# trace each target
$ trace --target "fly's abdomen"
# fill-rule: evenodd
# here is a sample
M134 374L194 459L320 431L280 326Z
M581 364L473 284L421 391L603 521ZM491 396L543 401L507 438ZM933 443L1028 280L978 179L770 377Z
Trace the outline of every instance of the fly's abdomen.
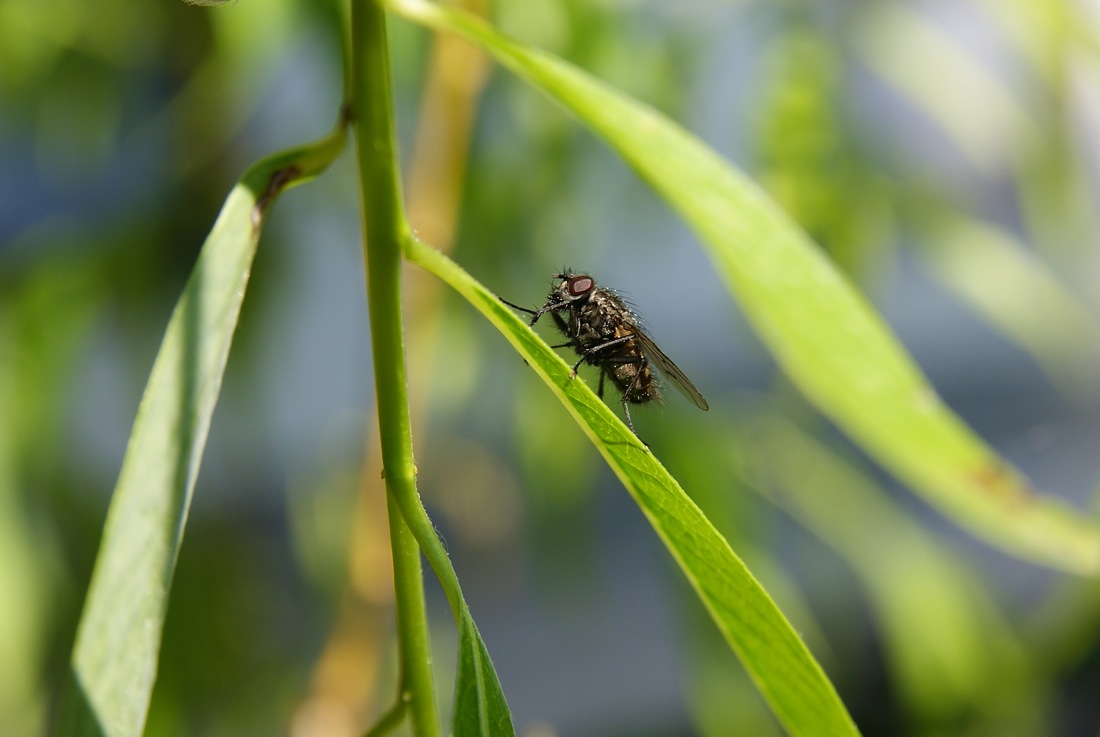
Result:
M642 404L650 402L663 403L658 383L652 371L647 364L639 367L632 365L620 367L626 370L629 375L617 379L616 383L622 382L621 390L629 403Z
M614 348L612 355L605 356L601 363L618 389L629 403L642 404L653 401L661 404L661 395L657 379L648 361L640 351L636 341L632 339ZM624 331L617 331L619 337L623 337Z

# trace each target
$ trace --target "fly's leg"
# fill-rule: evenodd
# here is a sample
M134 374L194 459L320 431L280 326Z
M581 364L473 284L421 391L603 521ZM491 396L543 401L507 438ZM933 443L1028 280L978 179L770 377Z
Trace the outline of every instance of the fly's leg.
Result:
M647 449L650 447L647 442L641 439L633 425L630 415L628 398L637 387L640 378L648 364L648 360L642 355L636 362L638 367L630 383L622 395L621 402L624 412L626 423L631 431L643 444ZM622 363L635 363L635 361L630 361Z
M604 393L604 385L605 379L607 375L607 370L605 367L600 373L597 395L602 401Z
M565 335L572 338L567 342L551 346L551 348L575 347L577 344L575 338L575 332L570 332L568 325L557 311L551 311L550 313L558 329Z
M636 430L633 425L630 414L628 401L625 394L624 394L621 400L622 407L624 412L626 423L633 434L637 437L638 435Z
M576 347L577 343L575 337L577 331L570 331L568 324L557 311L551 311L550 313L558 329L565 335L572 338L567 342L551 346L553 349L568 347ZM575 370L573 376L575 376Z
M497 295L498 299L507 306L533 316L528 325L533 327L543 315L549 312L555 319L559 327L567 334L569 334L564 328L564 323L558 315L556 311L562 309L568 305L559 303L549 302L536 310L529 309L516 304L512 303Z
M557 327L563 334L574 339L578 331L569 329L569 326L561 316L557 310L563 309L567 305L557 305L556 309L549 311Z
M498 299L507 306L525 313L535 316L536 321L540 315L537 311L512 303L497 295Z
M622 407L623 407L626 424L630 430L640 442L644 445L646 449L650 449L650 445L643 439L639 436L633 425L630 414L628 402L626 394L624 394L621 400Z
M633 336L626 336L614 339L588 349L581 354L581 358L577 361L572 370L571 376L576 377L579 366L585 361L588 360L595 354L607 348L623 344L633 339ZM637 360L632 358L621 362L624 363L633 363Z

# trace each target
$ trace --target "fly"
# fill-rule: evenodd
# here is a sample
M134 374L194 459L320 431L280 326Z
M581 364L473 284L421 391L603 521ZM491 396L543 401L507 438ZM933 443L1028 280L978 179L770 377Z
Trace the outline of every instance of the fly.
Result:
M598 285L590 275L566 272L552 275L559 283L554 286L545 304L534 311L501 299L507 305L532 316L529 325L534 326L543 315L550 314L557 327L569 340L552 348L572 347L580 357L573 367L571 376L575 377L580 364L587 362L601 370L597 393L602 399L606 380L611 382L621 393L621 402L628 427L637 436L629 411L629 404L663 403L661 387L652 367L656 366L666 379L698 408L708 411L708 404L700 392L684 373L645 333L636 314L616 292Z

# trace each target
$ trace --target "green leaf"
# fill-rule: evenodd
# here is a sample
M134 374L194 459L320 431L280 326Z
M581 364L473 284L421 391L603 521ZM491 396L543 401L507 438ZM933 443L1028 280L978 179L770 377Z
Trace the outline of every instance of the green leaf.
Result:
M461 11L417 0L389 0L395 11L431 27L457 33L494 56L499 62L568 108L619 152L692 227L764 344L803 394L875 458L952 519L1007 551L1051 566L1089 575L1100 573L1100 527L1061 502L1039 496L1026 480L946 407L878 314L795 223L752 182L688 133L650 109L626 97L558 59L503 37L480 19Z
M919 111L930 117L975 166L992 173L1005 169L1025 146L1025 142L1034 141L1039 131L1027 108L1013 95L1012 91L970 47L954 41L930 19L909 5L897 2L874 3L861 17L855 37L856 49L868 66L887 81ZM972 114L977 108L984 112L980 116Z
M1049 266L1007 231L979 221L960 218L947 218L934 225L923 239L927 245L920 253L936 278L1004 336L1028 352L1058 386L1070 396L1083 398L1096 389L1097 379L1096 366L1100 364L1100 326L1081 299L1065 286Z
M550 347L491 293L441 253L412 239L405 250L408 258L445 281L491 321L558 396L634 498L699 595L724 637L739 657L780 720L793 735L856 735L857 731L831 683L783 614L718 532L668 472L582 380L571 378L571 369Z
M944 723L971 712L984 702L991 713L1011 714L1015 719L1034 702L1033 690L1022 687L1033 668L1025 659L1023 649L979 579L945 543L926 531L851 463L782 417L768 415L750 424L754 486L791 513L848 562L866 589L896 676L900 696L913 710Z
M514 737L515 733L506 701L486 647L468 610L464 608L459 623L459 652L452 719L452 737Z
M57 733L66 736L141 737L156 673L161 634L176 560L202 455L265 212L282 190L320 174L343 149L344 121L322 141L269 157L251 167L227 197L171 318L139 408L107 517L72 655L70 679Z

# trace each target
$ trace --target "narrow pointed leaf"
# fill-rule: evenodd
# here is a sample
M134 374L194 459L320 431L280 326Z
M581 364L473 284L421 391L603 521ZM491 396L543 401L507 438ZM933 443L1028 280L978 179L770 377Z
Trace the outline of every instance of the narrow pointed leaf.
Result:
M141 402L107 517L72 656L70 678L57 734L64 736L141 737L156 674L161 635L174 570L198 470L265 213L281 190L321 173L343 148L343 124L332 135L316 143L269 157L251 167L230 194L208 238L172 316Z
M863 584L880 627L885 651L894 668L899 696L921 714L943 720L972 711L977 703L1003 701L1007 689L1022 684L1029 669L1020 645L986 589L951 546L924 529L854 464L790 422L767 414L751 424L745 441L753 446L753 486L786 509L847 561ZM1013 695L1013 706L1021 706L1027 689Z
M571 378L569 365L491 293L440 252L413 240L406 249L408 258L444 280L494 324L562 401L623 483L691 582L722 634L738 656L775 713L792 735L836 736L859 734L834 688L783 614L719 533L668 472L582 380Z
M1015 555L1058 568L1091 575L1100 574L1100 526L1059 501L1038 495L1028 482L947 408L878 314L795 223L760 189L701 142L665 118L558 59L507 38L471 14L419 0L389 0L396 12L436 29L457 33L494 56L500 63L569 109L618 151L691 226L765 345L798 388L866 451L955 521Z
M486 647L469 612L464 610L460 618L459 652L452 720L452 737L514 737L515 733L509 709Z

